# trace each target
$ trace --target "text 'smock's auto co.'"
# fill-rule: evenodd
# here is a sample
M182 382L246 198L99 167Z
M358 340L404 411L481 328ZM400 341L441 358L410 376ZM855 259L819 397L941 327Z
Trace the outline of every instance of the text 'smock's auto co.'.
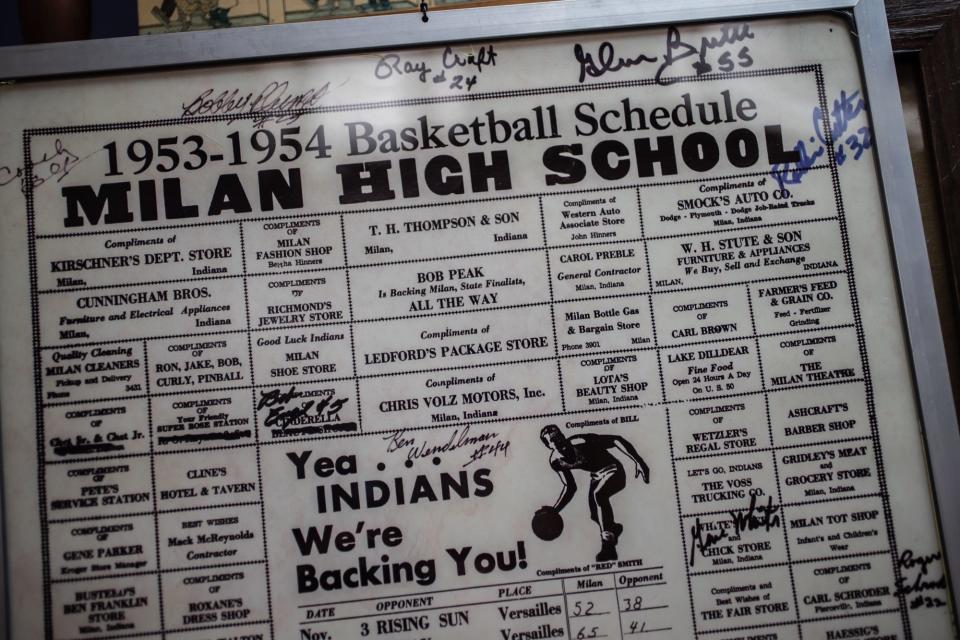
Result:
M238 640L650 638L946 638L951 633L946 589L876 168L869 113L847 22L821 16L450 46L263 64L57 81L0 89L0 202L3 219L3 453L12 622L15 638Z

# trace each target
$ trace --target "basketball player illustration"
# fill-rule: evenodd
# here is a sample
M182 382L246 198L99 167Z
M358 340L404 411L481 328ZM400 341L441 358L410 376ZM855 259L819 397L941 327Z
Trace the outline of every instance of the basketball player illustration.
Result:
M559 512L572 501L577 488L572 470L582 470L590 473L589 504L591 519L599 525L601 536L601 550L596 556L596 562L617 560L616 544L623 530L622 524L616 522L610 498L626 487L626 475L623 464L610 452L617 449L636 464L635 477L642 477L645 483L649 483L649 469L632 444L621 436L584 433L567 438L556 425L547 425L540 432L541 441L551 450L550 465L560 478L563 486L559 497L554 505L541 507L535 514L532 525L535 534L543 540L553 540L562 533L563 524Z

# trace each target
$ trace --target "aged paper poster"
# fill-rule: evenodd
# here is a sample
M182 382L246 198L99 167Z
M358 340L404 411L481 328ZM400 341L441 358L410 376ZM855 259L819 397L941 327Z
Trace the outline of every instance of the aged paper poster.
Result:
M953 634L873 146L873 132L848 23L822 16L388 51L304 60L31 83L0 88L0 161L3 486L14 638L231 640L704 638L733 639L949 638Z

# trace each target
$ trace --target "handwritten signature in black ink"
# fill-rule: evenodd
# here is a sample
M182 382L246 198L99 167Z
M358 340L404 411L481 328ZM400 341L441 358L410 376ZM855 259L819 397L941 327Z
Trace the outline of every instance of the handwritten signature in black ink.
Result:
M910 609L925 608L937 608L946 606L946 601L938 596L944 594L946 587L946 578L941 568L941 576L936 579L929 579L931 567L938 567L942 557L940 552L935 552L925 555L917 555L911 550L907 549L902 552L898 560L899 567L906 572L919 567L919 571L911 582L908 575L901 575L896 582L896 596L904 596L913 595L909 602ZM924 594L930 591L940 591L938 595Z
M733 537L737 537L744 532L762 529L767 532L773 528L781 526L780 506L773 503L772 497L768 497L767 504L758 505L756 495L750 498L750 503L746 509L734 510L730 511L733 528ZM691 547L689 559L690 566L694 566L696 554L699 550L701 555L723 540L731 537L727 528L722 525L718 533L710 533L698 517L691 529Z
M308 418L315 418L322 422L334 422L339 421L339 411L347 402L347 398L337 398L330 394L326 395L319 401L304 398L304 394L291 385L288 390L275 389L267 391L261 391L256 410L268 409L268 413L263 422L264 427L278 427L284 430L290 425L299 423Z
M494 50L494 45L482 45L474 52L458 52L448 45L442 53L438 70L434 74L434 68L424 59L406 59L395 53L389 53L380 55L374 69L374 76L381 81L396 76L413 75L421 83L443 84L448 82L448 89L470 91L476 84L479 76L486 68L496 66L498 53ZM447 76L447 71L451 72L451 77Z
M270 81L261 91L243 92L240 88L227 89L215 94L216 90L211 88L204 91L188 102L183 103L181 117L220 115L234 115L227 123L232 123L244 115L254 115L252 123L255 128L260 128L270 121L280 124L294 123L303 115L303 111L317 107L320 103L332 90L329 82L299 93L290 93L290 81Z
M484 432L474 435L470 433L470 425L462 429L458 428L454 429L447 440L438 445L431 445L425 440L420 440L413 436L408 436L404 430L399 430L383 438L387 443L387 454L401 451L405 453L408 460L438 456L464 448L473 447L473 451L469 455L469 460L461 466L467 466L487 456L507 455L511 443L500 438L498 432Z
M682 38L679 29L673 26L667 28L664 53L660 56L641 53L634 55L618 55L613 44L608 41L601 42L595 54L586 51L580 43L574 45L574 56L580 66L579 82L584 82L587 77L598 78L606 74L637 66L661 62L655 74L657 84L671 84L674 80L664 77L665 72L672 69L681 61L688 60L692 71L698 76L710 73L716 67L721 73L752 66L754 61L748 46L744 45L734 51L735 45L756 37L748 23L721 25L719 35L701 37L699 42L689 43ZM716 51L720 53L713 62L709 61L710 53Z
M87 158L81 158L66 148L60 138L54 140L54 146L52 150L44 152L39 160L32 163L32 174L29 180L23 167L0 166L0 188L19 180L21 192L25 193L53 179L60 182L80 163Z

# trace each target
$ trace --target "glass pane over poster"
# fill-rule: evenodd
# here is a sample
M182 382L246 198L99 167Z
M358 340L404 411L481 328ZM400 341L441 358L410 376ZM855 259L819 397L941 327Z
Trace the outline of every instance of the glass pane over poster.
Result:
M13 637L87 638L620 638L945 638L952 632L946 590L867 103L849 23L831 14L441 46L215 68L42 82L11 89L0 105L0 206L9 233L2 239L3 298L15 303L2 317L3 442Z

